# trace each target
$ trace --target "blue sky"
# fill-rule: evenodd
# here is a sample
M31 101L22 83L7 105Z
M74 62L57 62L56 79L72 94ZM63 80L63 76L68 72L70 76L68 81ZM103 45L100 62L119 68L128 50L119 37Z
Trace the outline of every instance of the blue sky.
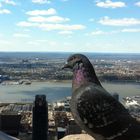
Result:
M74 0L0 0L0 51L17 51L24 52L28 51L33 52L48 52L52 51L67 52L100 52L104 53L108 52L121 53L140 53L140 0Z

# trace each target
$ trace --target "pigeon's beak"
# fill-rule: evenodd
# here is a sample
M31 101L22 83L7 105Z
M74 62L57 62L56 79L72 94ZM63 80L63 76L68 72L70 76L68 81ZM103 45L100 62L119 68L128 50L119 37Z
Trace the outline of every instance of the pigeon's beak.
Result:
M68 68L72 69L72 66L68 63L66 62L64 66L61 68L64 69Z

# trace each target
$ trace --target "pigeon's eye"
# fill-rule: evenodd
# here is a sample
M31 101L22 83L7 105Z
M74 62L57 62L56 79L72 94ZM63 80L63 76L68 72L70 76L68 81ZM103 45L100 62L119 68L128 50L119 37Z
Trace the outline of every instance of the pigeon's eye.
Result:
M71 61L75 60L74 59L74 57L72 57L68 60Z

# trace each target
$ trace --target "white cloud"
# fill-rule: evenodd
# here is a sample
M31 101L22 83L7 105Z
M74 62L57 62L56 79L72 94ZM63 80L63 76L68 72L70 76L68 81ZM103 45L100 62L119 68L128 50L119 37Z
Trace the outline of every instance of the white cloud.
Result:
M12 44L7 40L0 40L0 44L5 45L7 45Z
M67 30L65 31L74 30L81 30L87 28L83 25L79 25L81 24L77 25L79 24L75 25L70 25L66 24L68 25L62 24L40 24L39 27L40 28L47 31L56 30Z
M140 25L140 19L132 18L128 18L116 19L112 19L108 17L103 17L103 18L99 20L99 23L103 25L114 26L127 26Z
M74 33L71 31L60 31L59 34L66 35L70 35Z
M139 1L134 4L139 7L140 7L140 1Z
M102 35L107 34L107 33L101 30L96 30L98 31L94 31L90 34L93 35Z
M124 32L129 33L139 33L140 32L140 28L123 28L125 29L117 30L107 31L103 31L99 29L94 31L90 33L87 33L84 35L88 36L92 36L105 35L109 35L121 33L126 33Z
M92 18L89 19L90 22L94 22L96 20Z
M39 28L43 30L49 31L54 30L61 30L65 31L76 30L81 30L86 28L84 25L78 24L71 25L67 24L53 24L39 23L35 23L23 21L18 23L17 22L17 26L26 27L35 27Z
M71 24L73 25L67 24L61 24L68 21L70 21L70 19L68 18L63 17L54 15L55 13L56 15L56 10L52 8L51 8L47 10L35 10L26 12L26 14L32 16L27 18L28 21L22 21L17 23L17 26L24 27L33 27L41 29L47 31L58 30L62 31L58 33L63 34L69 34L73 33L70 31L77 30L81 30L86 28L86 26L79 24ZM45 17L45 15L52 15L54 16Z
M26 43L30 45L36 45L34 46L39 45L40 45L40 43L36 41L30 41Z
M14 1L10 0L4 0L1 2L5 2L3 3L11 5L15 6L16 4Z
M51 46L57 46L57 42L53 41L49 41L48 44Z
M140 32L140 28L136 29L138 28L131 28L127 29L122 29L121 32L130 32L135 33L136 32Z
M63 2L67 2L69 0L60 0Z
M55 15L56 14L56 10L52 8L51 8L47 10L35 10L26 12L27 15L33 16L46 15Z
M58 43L56 41L46 40L33 40L26 43L30 45L42 46L46 45L46 44L50 46L56 46Z
M96 6L103 8L119 8L124 7L127 5L125 3L120 1L114 2L110 0L106 0L105 2L98 1L96 2Z
M36 42L44 43L48 42L48 41L44 39L40 39L35 41L38 41Z
M7 9L1 9L0 12L0 14L10 14L12 12Z
M3 34L0 33L0 37L3 37Z
M0 7L2 7L4 5L10 5L14 6L17 5L16 2L15 2L12 0L0 0Z
M40 24L36 23L32 23L24 21L20 21L22 22L17 23L17 26L26 27L36 27Z
M50 4L52 2L48 0L32 0L33 3L40 4Z
M22 33L14 33L13 36L16 37L17 37L27 38L32 37L28 34L23 33L25 34Z
M90 33L87 33L84 35L88 36L92 36L105 35L109 35L119 33L121 31L103 31L99 29L96 30Z
M65 18L58 16L45 17L41 16L34 16L36 17L32 17L28 18L28 21L35 22L41 22L39 23L43 22L47 22L58 23L65 22L71 20L69 18Z

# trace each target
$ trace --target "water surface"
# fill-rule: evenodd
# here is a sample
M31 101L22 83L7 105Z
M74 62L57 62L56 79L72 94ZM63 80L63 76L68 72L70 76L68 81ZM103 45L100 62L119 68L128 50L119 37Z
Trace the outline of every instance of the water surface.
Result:
M50 102L63 99L68 96L71 96L71 83L45 82L34 82L30 85L0 85L0 102L32 102L34 99L35 95L40 94L44 94L47 96L47 100ZM111 93L115 93L116 91L119 95L121 100L122 97L137 95L140 95L140 85L138 84L134 84L110 83L103 83L103 85L106 89L108 91Z

